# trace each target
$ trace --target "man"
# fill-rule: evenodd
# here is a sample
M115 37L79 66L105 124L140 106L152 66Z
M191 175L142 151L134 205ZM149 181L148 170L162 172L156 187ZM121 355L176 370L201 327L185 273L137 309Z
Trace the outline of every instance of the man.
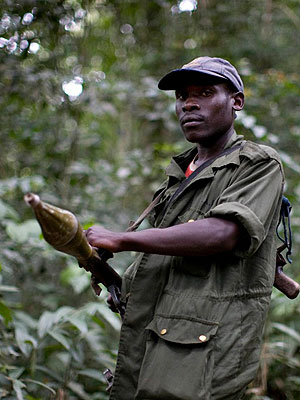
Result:
M136 232L116 233L95 225L87 231L87 236L91 245L107 249L112 252L133 251L141 252L136 261L125 273L122 291L127 302L126 313L122 327L117 365L110 400L144 400L149 399L172 400L241 399L248 384L255 376L258 365L263 326L268 309L275 271L275 232L281 202L283 183L282 169L277 153L269 147L246 141L234 131L235 115L244 107L244 90L242 81L236 69L227 61L219 58L200 57L163 77L158 84L161 90L176 90L176 112L185 138L194 145L191 149L175 157L166 171L168 178L159 189L156 196L161 193L160 199L148 218L154 228Z

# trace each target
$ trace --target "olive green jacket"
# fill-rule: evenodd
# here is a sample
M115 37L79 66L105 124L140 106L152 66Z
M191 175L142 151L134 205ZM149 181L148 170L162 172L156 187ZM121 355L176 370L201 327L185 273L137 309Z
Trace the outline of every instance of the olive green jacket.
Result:
M113 386L109 400L144 400L148 399L175 400L240 399L248 383L255 377L258 365L262 333L274 280L276 247L275 242L275 232L282 198L283 178L282 168L277 153L271 148L243 140L242 136L234 134L228 142L226 148L243 142L242 148L219 158L198 174L172 203L166 206L166 201L185 178L184 171L196 152L196 147L174 158L167 170L168 178L158 191L166 190L163 198L150 215L149 219L152 225L161 228L209 217L229 218L242 225L248 236L247 247L242 245L229 254L212 257L186 257L140 254L135 263L125 272L123 291L128 300L125 319L122 325L118 357Z

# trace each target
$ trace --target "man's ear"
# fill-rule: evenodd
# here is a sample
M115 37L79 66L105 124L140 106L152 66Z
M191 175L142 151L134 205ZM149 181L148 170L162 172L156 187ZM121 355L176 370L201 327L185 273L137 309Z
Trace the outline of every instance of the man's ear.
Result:
M237 111L241 111L243 109L244 105L244 94L241 92L236 92L238 93L234 93L232 99L233 97L233 110Z

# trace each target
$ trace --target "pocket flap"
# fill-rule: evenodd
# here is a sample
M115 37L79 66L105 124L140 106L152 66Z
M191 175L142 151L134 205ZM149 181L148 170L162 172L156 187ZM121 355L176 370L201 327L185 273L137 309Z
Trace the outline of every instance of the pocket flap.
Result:
M209 341L216 333L218 329L218 323L188 316L172 315L165 315L157 314L146 329L153 332L164 340L181 344L200 344Z

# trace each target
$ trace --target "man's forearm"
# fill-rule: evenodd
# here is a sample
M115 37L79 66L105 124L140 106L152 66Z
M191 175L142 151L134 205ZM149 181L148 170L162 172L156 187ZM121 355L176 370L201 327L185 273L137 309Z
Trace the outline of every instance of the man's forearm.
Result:
M87 238L92 246L105 248L113 252L130 251L134 251L166 255L189 256L207 256L227 252L233 249L236 245L238 241L240 233L240 227L234 222L217 218L208 218L205 219L161 229L156 228L135 232L123 232L119 233L108 231L100 227L94 226L87 231Z

